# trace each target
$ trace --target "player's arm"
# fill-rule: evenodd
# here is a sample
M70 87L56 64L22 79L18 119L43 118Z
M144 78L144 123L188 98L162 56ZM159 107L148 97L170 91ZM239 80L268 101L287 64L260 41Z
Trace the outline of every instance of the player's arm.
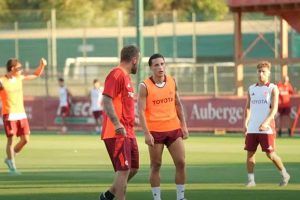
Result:
M148 145L153 146L154 144L154 139L152 135L150 133L147 126L145 114L146 105L147 91L146 87L142 82L139 86L138 104L138 107L139 121L144 133L145 139L145 143Z
M175 104L177 115L180 121L181 128L183 132L183 139L187 139L189 135L184 114L184 110L180 99L179 96L178 91L177 93L177 89L176 87L175 100Z
M4 89L3 87L2 80L0 80L0 91Z
M113 102L111 97L104 94L103 97L103 106L104 110L109 118L113 124L115 128L116 133L119 134L126 135L126 131L124 127L120 122L113 105Z
M250 117L250 95L248 91L247 96L247 98L246 103L244 115L244 134L247 134L247 130Z
M269 125L272 119L274 119L276 114L278 110L278 105L279 91L277 87L277 86L273 88L271 95L271 107L268 115L264 121L259 128L261 131L266 130L269 128Z
M34 74L28 75L24 75L24 79L26 80L30 80L34 79L38 77L42 74L44 69L47 64L47 61L43 58L41 58L40 61L40 63L36 70L35 70Z

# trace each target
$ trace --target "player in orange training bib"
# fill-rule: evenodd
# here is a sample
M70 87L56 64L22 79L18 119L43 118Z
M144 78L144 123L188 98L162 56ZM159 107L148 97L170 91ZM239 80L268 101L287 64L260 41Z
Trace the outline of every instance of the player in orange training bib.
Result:
M174 162L176 170L175 177L175 182L177 190L177 200L184 200L184 185L186 180L185 161L185 150L183 140L187 138L189 133L188 132L184 116L183 108L177 91L175 80L170 76L166 74L166 65L164 57L160 54L155 54L150 57L148 62L152 75L139 85L139 96L138 103L140 123L145 136L145 142L148 146L151 164L150 181L153 197L154 200L161 200L160 181L160 169L162 161L162 156L165 145L168 149Z
M7 156L5 162L8 168L11 173L18 173L15 162L15 155L20 152L23 148L29 141L30 130L27 118L24 107L23 96L23 80L31 80L36 78L40 76L43 72L44 68L47 64L46 60L42 58L38 67L32 75L22 75L23 68L19 60L14 58L8 60L6 65L7 71L7 75L0 77L0 94L2 102L2 111L4 127L6 133L7 139L7 143L6 150ZM19 142L13 147L13 142L15 137L20 137Z

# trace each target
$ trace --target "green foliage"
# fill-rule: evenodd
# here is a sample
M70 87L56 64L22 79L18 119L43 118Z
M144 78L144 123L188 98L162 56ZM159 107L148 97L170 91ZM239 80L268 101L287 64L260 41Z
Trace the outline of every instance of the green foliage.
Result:
M111 1L103 0L25 0L0 0L0 8L2 11L0 14L1 25L17 21L21 23L26 23L31 24L44 22L50 20L51 16L50 9L56 9L57 25L59 27L81 27L104 26L116 26L118 21L118 11L122 10L124 14L123 23L126 25L133 25L135 21L135 0L109 0ZM224 0L144 0L145 16L149 15L149 13L153 11L163 16L161 20L172 18L171 10L177 10L180 15L178 15L178 19L183 20L191 20L191 13L195 11L198 20L211 20L222 19L228 11L227 7ZM150 19L145 18L146 25Z

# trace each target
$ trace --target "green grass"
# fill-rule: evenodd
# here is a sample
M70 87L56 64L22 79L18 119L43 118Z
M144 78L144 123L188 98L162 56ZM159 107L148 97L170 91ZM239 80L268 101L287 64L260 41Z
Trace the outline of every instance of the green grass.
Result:
M96 200L100 191L104 191L112 183L113 173L110 162L103 143L96 135L69 135L39 134L33 133L30 142L21 154L17 156L17 166L23 175L17 176L9 175L3 161L5 157L5 136L1 133L0 140L0 200ZM265 200L299 199L300 191L300 138L282 138L277 140L277 152L283 159L292 177L290 184L283 188L278 187L280 175L272 164L259 149L257 156L256 177L257 186L253 189L245 188L244 184L246 180L245 163L245 151L243 151L244 140L241 135L221 136L193 136L186 141L186 157L188 178L186 188L186 196L188 200L209 199L238 199L258 199ZM151 194L148 180L149 168L148 153L142 137L139 137L140 159L140 171L128 186L127 199L132 200L151 200ZM174 180L174 168L169 154L165 150L161 177L162 199L167 200L172 200L176 199Z

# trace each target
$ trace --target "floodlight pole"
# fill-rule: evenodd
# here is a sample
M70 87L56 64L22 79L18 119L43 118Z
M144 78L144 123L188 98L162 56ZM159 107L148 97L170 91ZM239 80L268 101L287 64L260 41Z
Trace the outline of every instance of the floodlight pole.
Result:
M143 4L143 0L135 0L136 6L135 4L136 16L136 41L137 45L140 49L140 60L138 68L138 72L136 80L136 91L138 91L138 86L141 81L144 77L144 72L142 60L144 52L144 44L143 31L144 19L143 15L144 13Z

